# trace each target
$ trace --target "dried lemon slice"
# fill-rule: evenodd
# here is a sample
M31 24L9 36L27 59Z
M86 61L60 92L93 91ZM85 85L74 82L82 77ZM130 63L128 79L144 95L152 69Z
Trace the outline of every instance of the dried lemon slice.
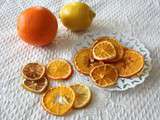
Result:
M52 88L50 89L43 95L42 100L41 102L44 109L48 112L55 115L63 115L69 111L72 107L74 103L75 99L75 94L73 90L71 89L73 88L63 86L59 86L59 87Z
M73 71L70 63L67 61L63 59L57 59L53 60L50 62L49 63L47 66L47 68L46 73L49 78L56 80L62 80L67 79L71 76Z
M84 48L80 50L79 50L76 54L74 58L74 63L77 70L82 73L86 75L89 75L90 72L93 67L98 65L102 64L102 62L96 61L92 59L91 58L91 50L88 48Z
M119 72L119 76L122 77L130 77L134 75L140 71L141 71L144 66L144 57L139 53L135 51L130 49L126 49L125 52L124 56L122 60L118 62L113 64L118 70Z
M91 92L89 88L90 87L85 86L87 85L79 84L74 84L76 85L71 85L71 87L74 91L76 96L75 101L73 107L76 108L80 108L84 107L90 102L91 98Z
M94 46L92 51L94 59L99 60L110 60L116 57L116 50L114 46L111 42L105 41L101 41L103 42L98 43Z
M101 65L97 66L91 70L90 75L90 76L96 85L100 87L106 87L111 86L117 83L118 75L117 69L113 66L108 64L104 64L106 65Z
M22 84L22 87L29 91L36 93L41 93L45 91L48 85L48 80L45 78L41 78L41 79L34 81L28 80L24 80Z
M42 78L44 76L45 72L45 66L41 64L37 63L29 63L23 67L22 71L22 75L25 79L35 81L33 80L38 80Z

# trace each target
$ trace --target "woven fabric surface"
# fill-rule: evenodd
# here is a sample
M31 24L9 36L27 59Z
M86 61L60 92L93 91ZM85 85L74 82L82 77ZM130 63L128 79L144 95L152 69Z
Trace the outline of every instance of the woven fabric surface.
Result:
M159 81L160 75L160 53L160 4L159 0L80 0L87 3L96 11L96 16L91 27L84 33L75 34L65 29L59 20L59 28L56 43L43 48L30 46L27 44L23 43L17 35L16 28L16 23L17 17L22 10L31 6L38 5L46 7L52 11L58 17L59 9L65 4L74 0L36 0L32 1L16 0L1 0L0 3L0 92L0 120L160 120L160 79ZM74 110L64 117L58 117L51 115L44 111L40 104L40 95L33 94L23 90L20 84L22 79L20 75L21 66L30 61L38 61L45 64L50 60L57 57L62 57L72 61L72 53L70 52L74 47L73 39L76 41L82 38L84 34L99 31L106 31L104 30L111 31L122 32L127 35L129 35L138 39L149 49L152 59L152 69L148 78L142 84L123 92L113 92L105 91L105 96L103 90L99 89L96 92L90 105L84 109L78 110Z

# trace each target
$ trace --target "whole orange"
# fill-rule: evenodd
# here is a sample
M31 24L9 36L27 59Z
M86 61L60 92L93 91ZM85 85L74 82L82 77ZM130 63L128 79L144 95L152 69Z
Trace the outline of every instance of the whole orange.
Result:
M17 23L17 30L19 35L22 39L24 41L28 43L29 44L37 46L43 46L48 44L52 42L54 39L56 35L58 27L57 20L55 16L46 8L38 6L37 6L26 9L22 12L18 18Z

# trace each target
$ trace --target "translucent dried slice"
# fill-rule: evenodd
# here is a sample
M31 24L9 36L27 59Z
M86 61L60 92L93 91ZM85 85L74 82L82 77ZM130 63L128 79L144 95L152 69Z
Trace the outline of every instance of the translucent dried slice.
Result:
M116 53L117 53L115 58L110 61L110 62L114 62L118 61L122 59L124 54L124 48L120 43L119 41L112 37L109 37L107 41L111 42L115 47L116 51Z
M40 93L45 92L45 91L48 86L48 81L45 77L43 78L42 78L38 80L34 81L28 80L24 80L22 84L23 88L24 88L29 91L36 93Z
M74 57L74 63L77 70L82 73L86 75L90 75L89 74L92 68L98 65L103 64L103 62L100 62L91 58L91 52L90 48L84 48L80 50L79 50Z
M118 61L123 58L124 52L124 48L122 44L117 40L113 37L105 36L101 37L100 37L96 39L96 41L92 44L92 48L97 44L104 41L108 41L112 43L114 46L116 50L116 57L113 59L109 60L110 62L114 62ZM107 60L106 62L108 62Z
M66 114L72 107L74 103L75 99L75 94L72 88L63 86L58 86L60 87L55 87L50 89L43 95L42 100L41 102L44 109L48 112L52 114L60 116Z
M53 60L50 62L49 63L47 66L47 68L46 73L48 77L54 80L63 80L67 79L71 76L73 71L70 63L67 61L63 59L57 59Z
M111 42L106 41L102 41L102 42L97 43L93 48L92 52L94 59L99 60L110 60L115 58L116 56L116 50L114 46Z
M80 108L84 107L90 102L91 98L91 92L89 88L90 87L85 86L87 85L81 84L74 84L76 85L71 85L71 87L74 91L76 96L75 101L73 107L76 108Z
M22 71L22 75L25 79L35 81L33 80L38 80L42 78L44 76L45 72L45 66L41 64L37 63L29 63L23 67Z
M136 51L130 49L126 49L124 55L123 59L120 61L112 64L118 69L119 73L119 76L122 77L130 77L136 74L142 70L144 66L144 58L141 54Z
M117 69L113 66L108 64L104 64L106 65L101 65L97 66L91 70L90 75L91 78L97 86L102 87L106 87L111 86L117 83L118 75Z

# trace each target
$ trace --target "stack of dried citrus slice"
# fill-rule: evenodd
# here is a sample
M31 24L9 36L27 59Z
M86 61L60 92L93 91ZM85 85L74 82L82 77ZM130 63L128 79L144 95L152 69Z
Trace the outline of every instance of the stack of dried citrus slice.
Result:
M106 87L111 86L117 83L118 77L131 77L139 74L143 70L144 64L144 59L142 55L138 52L134 50L126 48L117 40L113 37L104 36L104 37L97 38L95 42L92 44L90 48L84 48L78 51L76 54L74 58L74 63L76 68L79 72L90 76L92 80L97 86L102 87Z
M37 63L30 63L24 66L22 70L22 75L25 79L22 84L23 88L24 88L29 91L36 93L41 93L45 92L42 98L42 99L41 103L44 109L48 112L55 115L59 115L60 116L65 114L73 108L80 108L84 107L90 102L91 98L91 92L89 88L85 85L81 84L75 84L68 87L66 86L60 86L54 87L47 89L47 88L49 84L48 80L65 80L69 78L72 75L73 71L70 63L67 61L63 59L54 59L45 67L44 65Z
M30 63L26 65L25 65L22 70L22 75L25 80L24 80L22 84L23 88L24 88L29 91L37 93L41 93L45 91L48 85L48 81L45 76L45 66L41 64L35 63Z

